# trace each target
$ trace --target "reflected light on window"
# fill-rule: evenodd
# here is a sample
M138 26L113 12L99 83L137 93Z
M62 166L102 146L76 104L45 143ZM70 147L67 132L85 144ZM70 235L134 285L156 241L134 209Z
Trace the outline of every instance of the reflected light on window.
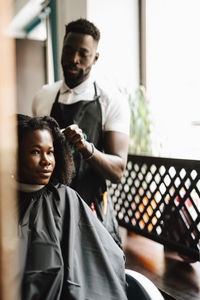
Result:
M151 104L151 109L154 127L154 154L164 156L196 159L200 159L200 43L199 39L200 21L199 15L200 9L200 0L152 0L146 2L146 33L147 39L146 43L147 51L147 96Z

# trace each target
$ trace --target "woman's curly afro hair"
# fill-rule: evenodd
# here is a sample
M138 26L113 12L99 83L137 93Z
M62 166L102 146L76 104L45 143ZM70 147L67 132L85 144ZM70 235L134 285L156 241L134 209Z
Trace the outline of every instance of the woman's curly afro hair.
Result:
M22 114L18 114L17 117L18 141L18 151L24 151L20 148L21 142L25 137L33 131L38 130L48 130L53 138L54 153L56 164L54 171L51 177L50 181L54 183L61 183L69 185L71 181L74 170L74 166L73 159L70 146L66 140L64 134L62 133L58 124L54 118L48 116L40 117L30 117ZM19 167L20 169L20 164Z

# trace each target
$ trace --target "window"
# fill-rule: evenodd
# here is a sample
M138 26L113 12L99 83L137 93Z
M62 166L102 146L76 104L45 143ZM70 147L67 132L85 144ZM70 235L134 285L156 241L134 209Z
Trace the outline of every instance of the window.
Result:
M153 154L162 156L197 159L200 157L200 44L199 40L200 20L199 16L200 8L200 0L148 0L146 3L146 82L147 96L150 102L150 106L153 120Z

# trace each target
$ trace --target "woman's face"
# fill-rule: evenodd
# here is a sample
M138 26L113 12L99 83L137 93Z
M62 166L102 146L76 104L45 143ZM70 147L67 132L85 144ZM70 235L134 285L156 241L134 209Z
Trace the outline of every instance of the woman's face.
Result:
M55 162L53 142L52 136L48 130L44 129L45 130L38 130L32 131L25 136L22 140L19 146L19 181L24 183L31 184L35 184L44 185L48 184L52 174L55 167Z

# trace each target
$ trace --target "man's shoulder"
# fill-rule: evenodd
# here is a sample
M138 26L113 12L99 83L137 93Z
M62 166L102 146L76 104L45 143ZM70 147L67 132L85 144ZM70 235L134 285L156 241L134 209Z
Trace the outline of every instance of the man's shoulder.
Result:
M62 80L50 84L46 84L35 94L32 105L32 111L34 116L49 115L51 107L56 97L56 95L61 86L62 86L63 82Z
M63 80L62 80L49 84L47 84L43 85L41 89L36 93L35 98L35 99L39 99L40 101L40 99L45 97L45 99L48 95L48 99L52 94L52 97L56 97L54 96L56 95L58 91L61 87L63 83Z
M129 134L130 112L130 108L128 103L128 99L121 93L119 89L112 87L111 88L103 86L101 85L100 87L97 83L97 89L99 93L100 98L100 102L102 110L102 118L103 130L106 131L116 131L124 133Z
M60 80L53 83L49 84L42 85L44 86L39 90L42 91L51 91L49 92L53 91L51 92L56 91L58 91L62 85L63 84L63 80Z
M100 86L98 82L96 85L97 86L97 90L98 94L100 97L100 102L101 102L103 106L117 106L121 107L124 103L124 97L117 88L111 88L101 85Z
M101 85L97 82L95 82L97 90L97 94L100 96L100 100L103 102L107 102L108 103L112 101L115 97L116 93L115 93L108 88L102 85Z

